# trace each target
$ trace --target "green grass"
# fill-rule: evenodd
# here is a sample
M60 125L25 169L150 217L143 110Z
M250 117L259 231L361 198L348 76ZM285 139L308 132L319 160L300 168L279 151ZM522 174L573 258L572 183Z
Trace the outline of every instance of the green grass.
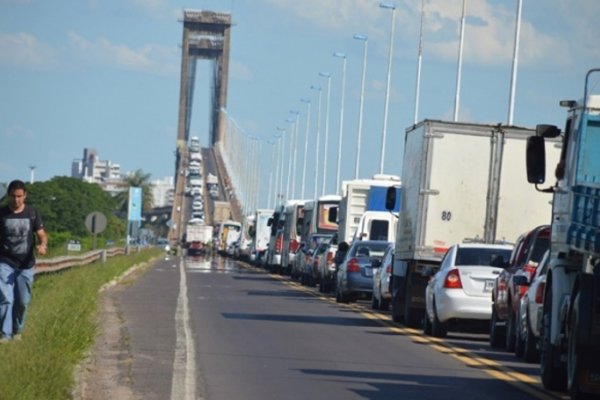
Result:
M0 344L0 400L39 400L70 399L73 386L75 368L82 360L93 343L97 329L94 318L99 302L99 290L101 286L119 276L132 266L147 261L156 256L162 255L163 249L153 248L136 253L109 258L104 265L99 262L67 270L63 272L49 275L37 275L34 284L32 301L29 309L22 340Z

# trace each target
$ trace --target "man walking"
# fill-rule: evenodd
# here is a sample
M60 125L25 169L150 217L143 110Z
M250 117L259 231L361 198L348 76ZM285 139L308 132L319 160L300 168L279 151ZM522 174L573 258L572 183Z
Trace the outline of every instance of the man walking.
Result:
M35 245L34 233L38 240L37 251L39 255L45 255L47 250L47 237L40 214L34 207L25 204L26 194L25 183L19 180L13 180L8 187L7 194L9 202L7 206L0 208L0 342L6 342L12 339L19 339L23 329L27 310L31 297L31 290L33 285L35 260L34 249Z

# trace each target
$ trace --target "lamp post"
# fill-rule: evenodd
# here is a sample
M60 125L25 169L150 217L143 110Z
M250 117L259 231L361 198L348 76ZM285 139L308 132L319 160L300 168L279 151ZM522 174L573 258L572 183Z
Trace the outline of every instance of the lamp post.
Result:
M460 92L462 69L463 45L464 40L465 18L466 0L462 0L462 10L461 23L459 45L458 64L457 68L456 87L455 98L454 111L454 115L453 120L455 123L458 119L459 110L460 102Z
M360 101L359 110L358 132L357 134L356 157L354 179L358 179L359 172L360 158L361 143L362 129L363 115L364 97L365 77L366 73L367 51L368 47L368 38L366 35L356 34L352 37L357 40L363 41L364 44L363 49L363 61L361 83Z
M342 58L343 61L342 66L342 72L341 95L340 108L339 127L338 150L337 158L336 179L335 187L336 191L340 191L340 184L341 162L342 149L343 137L344 113L345 86L346 76L346 66L347 58L345 54L340 52L333 53L333 57Z
M292 183L291 198L295 198L296 192L296 178L297 170L296 165L298 149L297 145L298 141L298 134L299 116L300 112L296 110L290 110L290 113L296 116L294 124L294 128L293 139L294 143L293 148L294 148L292 164Z
M277 205L278 193L278 186L280 179L281 170L280 169L280 158L282 158L281 149L281 139L283 135L280 133L272 136L275 139L277 139L278 151L276 151L275 166L276 169L274 183L274 194L273 198L274 202L274 207L278 206Z
M327 167L328 149L329 118L330 98L331 74L327 72L319 72L319 76L327 78L327 87L326 110L325 135L324 140L324 157L323 168L324 172L322 184L321 195L324 195L326 186L328 171Z
M391 77L392 59L393 55L393 45L395 25L395 15L396 7L394 4L384 3L380 3L380 8L388 9L392 9L392 17L390 39L388 63L388 68L386 90L385 102L384 111L384 116L381 148L380 163L379 174L383 173L384 162L385 154L385 149L387 129L387 125L389 102L390 89Z
M321 108L321 99L322 91L321 86L317 87L312 84L311 89L318 91L318 100L317 123L317 127L315 149L315 159L314 182L314 197L317 198L318 196L317 186L318 180L319 158L320 132Z
M279 195L282 204L284 203L283 186L283 181L284 161L285 143L286 129L279 127L275 128L281 132L282 137L280 153L281 155L280 175L279 190Z
M290 135L288 157L288 170L286 188L286 200L289 200L291 197L291 193L293 189L291 186L292 164L292 153L294 138L294 126L292 126ZM290 118L288 118L284 121L291 124L295 121Z
M307 156L308 146L309 128L310 124L311 102L309 99L302 98L301 101L307 104L307 115L306 119L305 140L304 145L303 164L302 173L301 194L301 198L304 199L305 197L305 188L306 172Z

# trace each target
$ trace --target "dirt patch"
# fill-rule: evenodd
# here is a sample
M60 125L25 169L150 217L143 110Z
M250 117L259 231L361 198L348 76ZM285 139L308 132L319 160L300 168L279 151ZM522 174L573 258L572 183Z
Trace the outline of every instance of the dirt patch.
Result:
M99 309L97 317L98 334L90 351L83 361L76 369L75 384L71 397L76 400L104 400L108 399L123 400L137 400L141 398L135 395L133 388L132 366L133 362L128 332L124 326L116 296L118 292L124 290L127 284L139 277L150 263L133 267L120 277L101 289Z

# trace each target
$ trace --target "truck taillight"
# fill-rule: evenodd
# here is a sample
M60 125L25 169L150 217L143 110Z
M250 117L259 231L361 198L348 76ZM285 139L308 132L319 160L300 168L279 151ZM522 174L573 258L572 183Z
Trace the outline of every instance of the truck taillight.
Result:
M462 283L460 277L460 275L458 269L451 269L446 276L444 283L444 288L453 289L461 289L462 287Z
M295 253L298 251L299 246L299 242L297 241L292 239L290 242L290 252Z
M536 290L535 297L535 303L538 304L543 304L544 297L545 283L540 283L537 288Z
M282 252L283 244L283 234L279 234L276 238L275 247L275 249L277 253L281 253Z
M347 271L350 272L360 272L360 266L357 258L353 258L349 260L347 266Z

